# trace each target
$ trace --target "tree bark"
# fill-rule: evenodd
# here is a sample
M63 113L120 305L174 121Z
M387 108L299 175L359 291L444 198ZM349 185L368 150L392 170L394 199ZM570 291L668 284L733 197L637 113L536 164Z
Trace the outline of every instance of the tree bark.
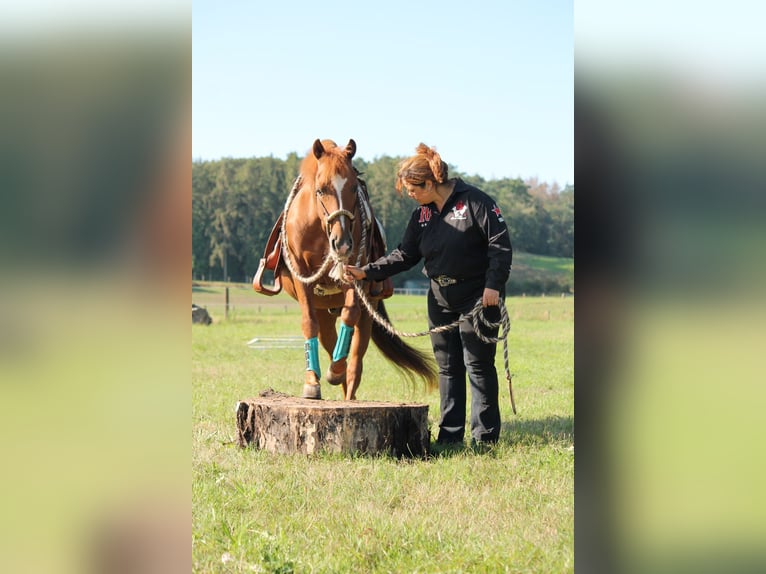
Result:
M260 397L239 401L236 417L239 446L250 446L276 453L289 453L312 454L320 452L376 454L388 454L398 457L425 457L429 454L430 434L428 426L428 405L361 401L336 401L303 399L268 390L260 393Z

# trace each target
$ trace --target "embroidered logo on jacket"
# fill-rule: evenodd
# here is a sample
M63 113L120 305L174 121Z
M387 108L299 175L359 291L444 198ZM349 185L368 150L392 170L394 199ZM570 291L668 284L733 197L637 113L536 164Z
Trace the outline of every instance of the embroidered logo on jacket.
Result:
M496 204L491 211L497 216L498 221L502 222L504 221L501 215L501 211L499 207Z
M467 205L461 200L456 203L456 204L452 209L453 215L452 220L465 220L467 217Z
M423 228L427 225L431 218L432 213L430 208L426 206L421 206L419 216L418 222Z

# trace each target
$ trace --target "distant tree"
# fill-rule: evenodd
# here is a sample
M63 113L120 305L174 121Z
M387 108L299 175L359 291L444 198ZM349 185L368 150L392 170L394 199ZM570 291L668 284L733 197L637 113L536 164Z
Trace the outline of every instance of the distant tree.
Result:
M214 166L211 162L194 161L192 167L192 272L195 277L210 277L210 266L209 262L211 253L210 240L208 233L211 221L210 213L207 208L207 198L214 185L214 178L211 176Z
M214 187L207 197L206 208L209 212L211 220L208 230L211 251L209 261L212 269L217 268L221 270L221 280L227 280L232 276L228 266L231 258L236 252L238 233L237 229L245 215L241 210L240 192L236 178L236 173L238 169L246 160L225 159L218 162Z
M568 185L550 202L548 210L551 216L552 222L550 229L550 238L549 242L551 254L556 256L574 258L574 186Z
M228 158L216 161L194 161L192 171L192 268L194 275L242 281L252 277L263 254L269 234L285 203L299 170L302 158L293 152L284 160L269 157L242 159ZM523 181L519 178L485 180L477 175L466 176L450 166L450 174L482 189L496 200L508 225L515 251L525 251L534 254L573 257L574 233L574 187L568 186L562 190L555 184L542 183L535 178ZM394 180L400 157L381 156L369 162L357 157L354 164L366 182L372 206L386 233L389 252L397 246L416 204L412 199L395 191ZM421 265L394 278L395 284L400 285L408 279L421 279Z

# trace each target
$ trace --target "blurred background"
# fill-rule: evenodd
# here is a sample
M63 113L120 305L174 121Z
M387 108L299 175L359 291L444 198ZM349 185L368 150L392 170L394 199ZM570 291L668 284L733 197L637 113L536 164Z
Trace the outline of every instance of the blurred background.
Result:
M36 0L4 6L0 18L0 203L0 448L2 452L0 531L0 572L187 572L191 570L190 443L188 272L190 259L191 81L191 10L188 2L57 2Z
M748 1L705 6L686 2L609 3L586 0L575 5L576 127L576 240L578 292L576 326L576 572L760 572L766 569L764 467L760 416L764 402L762 357L766 344L766 305L763 301L766 193L766 86L765 47L759 27L765 8Z

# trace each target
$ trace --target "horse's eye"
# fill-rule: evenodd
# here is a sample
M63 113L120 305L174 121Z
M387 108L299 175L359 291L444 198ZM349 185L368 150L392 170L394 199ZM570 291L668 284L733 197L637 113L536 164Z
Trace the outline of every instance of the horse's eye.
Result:
M317 196L323 196L324 194L323 190L320 188L319 187L316 191Z

